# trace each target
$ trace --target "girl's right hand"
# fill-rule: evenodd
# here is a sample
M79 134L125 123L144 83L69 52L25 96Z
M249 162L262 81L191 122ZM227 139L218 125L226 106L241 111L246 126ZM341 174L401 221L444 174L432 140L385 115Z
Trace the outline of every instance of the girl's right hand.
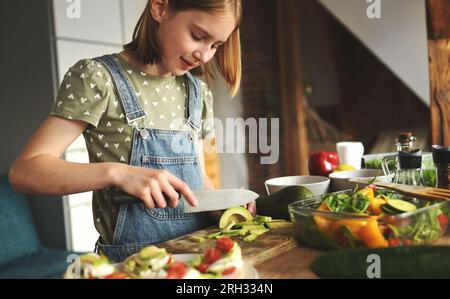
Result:
M168 206L174 208L179 204L179 195L176 190L180 191L189 204L193 206L197 206L197 200L192 191L186 183L172 174L168 171L164 169L156 169L146 168L114 163L113 172L114 182L114 186L121 189L125 192L142 200L147 208L164 208ZM168 200L165 199L164 194Z

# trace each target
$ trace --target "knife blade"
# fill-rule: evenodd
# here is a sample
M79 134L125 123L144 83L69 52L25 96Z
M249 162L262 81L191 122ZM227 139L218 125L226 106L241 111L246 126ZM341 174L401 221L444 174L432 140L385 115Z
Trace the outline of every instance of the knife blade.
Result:
M209 211L222 210L237 206L242 206L256 199L260 196L251 190L243 189L216 189L212 190L192 190L198 201L198 205L194 207L190 205L182 195L180 196L180 200L184 201L184 213L193 213ZM109 190L109 196L113 204L126 204L143 203L140 199L118 190Z

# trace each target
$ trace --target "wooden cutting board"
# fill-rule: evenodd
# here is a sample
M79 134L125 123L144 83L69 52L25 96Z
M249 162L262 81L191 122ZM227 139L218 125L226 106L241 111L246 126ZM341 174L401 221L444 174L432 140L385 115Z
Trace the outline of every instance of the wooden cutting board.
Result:
M232 239L238 242L242 250L243 258L246 262L257 265L267 260L284 253L296 247L297 245L294 239L294 229L272 229L268 232L259 236L256 240L251 242L245 241L238 237L233 237ZM205 229L171 240L165 242L159 245L159 246L167 249L167 251L175 254L184 253L203 253L206 249L214 246L215 240L207 238L205 242L201 243L192 239L193 236L204 236L220 231L217 229Z

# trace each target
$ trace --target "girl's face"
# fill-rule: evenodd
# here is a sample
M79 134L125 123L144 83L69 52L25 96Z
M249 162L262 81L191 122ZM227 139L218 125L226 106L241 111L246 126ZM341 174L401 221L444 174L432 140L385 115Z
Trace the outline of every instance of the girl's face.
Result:
M159 27L158 31L161 57L161 60L157 66L161 76L182 75L194 68L211 60L219 47L226 42L229 37L234 30L236 25L236 19L231 15L215 15L196 10L193 10L171 13L166 10L159 21Z

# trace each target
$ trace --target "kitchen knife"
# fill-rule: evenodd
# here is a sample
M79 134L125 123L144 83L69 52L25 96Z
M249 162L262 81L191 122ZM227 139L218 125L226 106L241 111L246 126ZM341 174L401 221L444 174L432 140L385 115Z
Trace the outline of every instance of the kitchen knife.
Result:
M184 201L184 213L194 213L207 211L224 210L233 207L244 205L258 198L258 194L252 191L244 189L217 189L213 190L192 190L198 201L198 205L194 207L189 204L181 194L180 199ZM115 190L110 190L109 194L112 204L126 204L143 203L142 200L121 191Z

